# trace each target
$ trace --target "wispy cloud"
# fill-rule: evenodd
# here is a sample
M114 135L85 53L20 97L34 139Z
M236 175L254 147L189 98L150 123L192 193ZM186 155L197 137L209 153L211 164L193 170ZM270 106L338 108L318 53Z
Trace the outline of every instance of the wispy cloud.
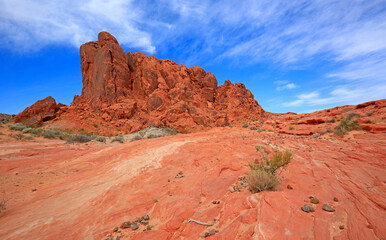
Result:
M94 39L99 31L108 30L114 34L119 40L121 44L140 48L147 52L151 53L155 52L155 47L151 38L151 34L141 30L142 14L142 10L136 7L133 1L115 0L106 1L100 0L78 1L73 0L67 1L52 0L50 1L26 0L2 0L0 3L0 31L3 35L0 39L3 47L8 47L20 52L36 51L47 45L58 44L66 45L70 44L78 48L83 43Z
M279 91L291 89L293 89L297 87L295 84L287 81L275 81L274 83L280 86L276 87L276 90Z

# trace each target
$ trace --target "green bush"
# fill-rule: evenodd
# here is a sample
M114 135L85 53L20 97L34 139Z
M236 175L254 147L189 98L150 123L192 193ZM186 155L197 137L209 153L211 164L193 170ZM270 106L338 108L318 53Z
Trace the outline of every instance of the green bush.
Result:
M333 118L329 120L324 121L327 123L334 123L337 121L335 120L337 119Z
M343 119L341 120L339 125L335 127L335 129L334 133L337 135L342 136L349 132L349 131L356 130L360 130L362 129L360 125L359 125L357 120L349 120Z
M245 124L241 127L246 128L248 128L249 125L247 124Z
M251 129L249 130L257 130L257 127L253 126L249 128Z
M96 141L101 142L106 142L106 137L101 136L97 136L95 139Z
M374 114L373 113L376 111L374 110L368 112L367 111L366 116L370 116Z
M112 142L117 142L124 143L124 139L123 136L118 136L114 137L111 141Z
M279 184L280 180L278 176L284 171L287 165L291 162L292 154L289 150L281 151L274 151L269 158L265 155L266 150L266 146L262 145L256 145L255 147L257 151L261 157L260 161L256 161L249 164L250 169L251 169L247 177L249 187L252 192L259 192L265 190L275 190Z
M44 134L44 129L38 128L32 128L29 132L29 133L34 135L37 136L42 136L43 132Z
M85 143L83 142L88 142L92 140L91 136L84 135L80 134L77 134L73 136L73 141L78 142Z
M29 132L33 129L31 128L26 128L22 130L22 133L31 133Z
M350 120L349 121L355 118L359 117L359 115L357 113L353 112L349 113L346 117L346 120Z
M35 138L32 136L25 136L25 140L33 140Z
M43 134L42 136L45 138L50 139L54 139L61 136L63 134L59 131L50 130L46 130Z
M25 129L26 127L27 129L27 126L23 124L19 123L11 123L7 125L10 130L16 130L21 131Z

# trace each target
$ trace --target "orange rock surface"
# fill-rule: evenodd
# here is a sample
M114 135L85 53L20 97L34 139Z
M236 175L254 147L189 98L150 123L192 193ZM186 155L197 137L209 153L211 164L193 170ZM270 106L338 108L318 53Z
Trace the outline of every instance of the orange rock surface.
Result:
M263 132L237 127L223 127L200 132L117 144L103 144L97 143L69 145L59 140L16 141L5 135L0 135L0 192L8 207L0 218L0 239L104 239L108 234L119 235L121 239L199 239L212 229L219 231L207 239L380 239L386 235L384 226L386 202L385 194L386 168L386 133L372 133L365 131L355 131L340 139L328 133L319 138L304 136L283 135L272 132ZM248 171L248 163L258 157L255 148L255 144L263 144L269 149L290 149L294 154L294 158L283 175L283 182L277 192L268 191L253 194L243 187L240 180ZM143 231L146 227L141 225L138 230L121 229L116 233L112 230L126 221L132 221L146 215L150 216L149 223L153 230ZM315 212L305 213L299 207L310 203L309 196L314 196L320 200ZM331 213L321 210L325 202L337 210ZM228 187L238 185L242 191L230 192ZM191 222L189 218L212 225L206 226ZM9 131L4 128L0 128L6 135Z

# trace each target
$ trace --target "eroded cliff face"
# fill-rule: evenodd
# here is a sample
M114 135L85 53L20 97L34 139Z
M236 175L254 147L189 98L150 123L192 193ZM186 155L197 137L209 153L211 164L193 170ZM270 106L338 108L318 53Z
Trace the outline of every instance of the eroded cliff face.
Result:
M136 131L151 125L173 127L182 132L187 132L208 127L222 126L249 121L255 118L263 118L265 113L252 94L243 84L232 84L229 80L219 87L214 75L197 66L189 68L169 60L160 60L152 56L150 57L142 53L130 53L125 54L115 38L107 32L101 32L98 36L98 41L89 42L82 45L80 49L81 63L81 69L83 77L83 87L81 96L75 96L71 106L61 108L56 113L55 120L48 124L55 128L84 129L90 132L107 135L125 133Z

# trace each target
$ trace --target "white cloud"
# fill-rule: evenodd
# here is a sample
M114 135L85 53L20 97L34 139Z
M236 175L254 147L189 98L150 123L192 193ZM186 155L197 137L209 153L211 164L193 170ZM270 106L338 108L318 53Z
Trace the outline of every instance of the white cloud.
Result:
M289 89L293 89L297 87L294 83L289 83L284 85L283 85L276 88L277 92L278 91Z
M27 0L2 0L0 3L0 32L7 37L1 38L3 47L10 47L22 52L29 51L36 51L47 45L54 44L72 45L77 48L85 42L95 40L98 33L103 30L107 30L117 37L121 44L131 47L138 47L149 53L155 53L155 47L152 42L150 33L140 30L140 22L144 21L142 18L142 10L135 7L133 1L116 0L104 1L100 0L78 1L73 0L69 1L65 1L53 0L49 1Z

